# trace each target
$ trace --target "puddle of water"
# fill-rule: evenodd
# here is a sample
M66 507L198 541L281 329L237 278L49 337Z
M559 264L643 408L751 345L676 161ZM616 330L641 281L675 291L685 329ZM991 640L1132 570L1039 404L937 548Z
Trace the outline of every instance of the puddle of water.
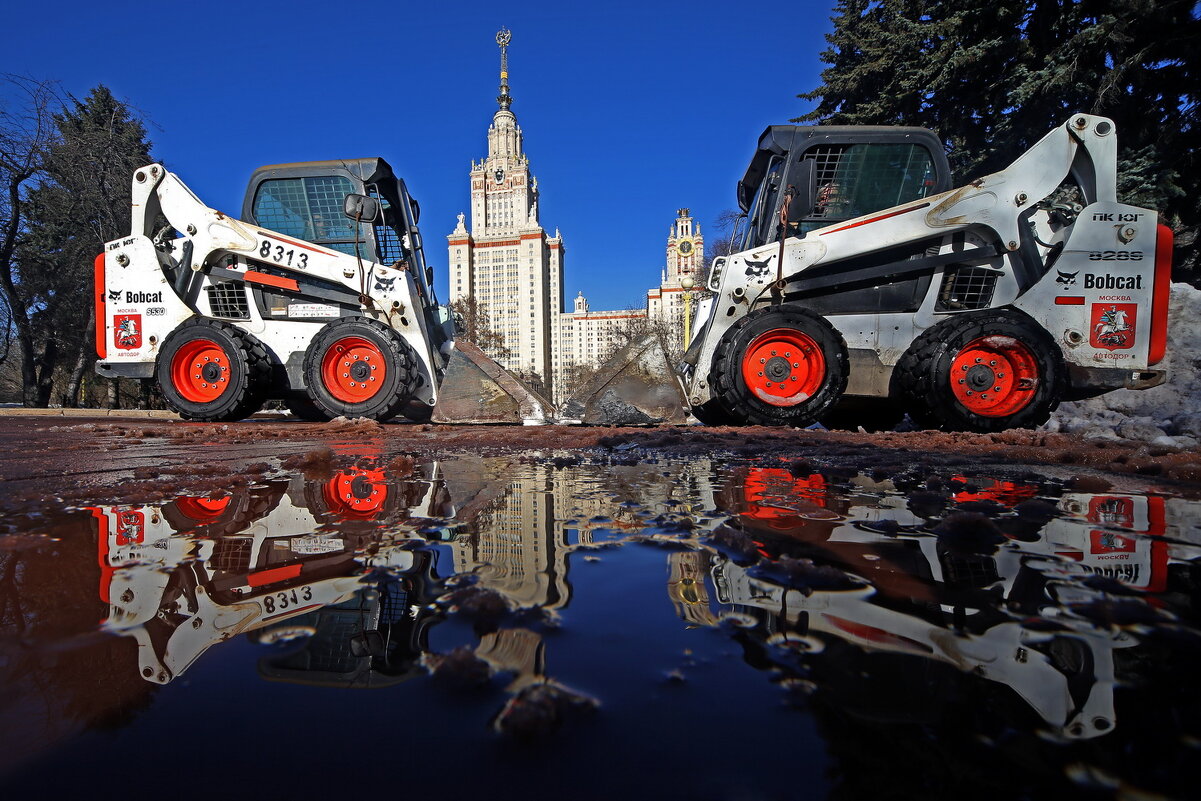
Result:
M225 495L184 495L166 503L53 508L6 521L0 533L0 786L12 791L94 791L98 775L126 797L206 797L235 781L238 795L345 792L351 785L448 796L610 798L614 796L728 798L863 796L887 787L894 797L989 796L1192 794L1185 765L1201 749L1201 700L1193 682L1201 651L1196 615L1201 504L1152 494L1073 492L1053 478L931 473L889 476L803 464L699 459L623 465L562 458L533 461L464 456L433 462L376 457L337 467L327 464Z

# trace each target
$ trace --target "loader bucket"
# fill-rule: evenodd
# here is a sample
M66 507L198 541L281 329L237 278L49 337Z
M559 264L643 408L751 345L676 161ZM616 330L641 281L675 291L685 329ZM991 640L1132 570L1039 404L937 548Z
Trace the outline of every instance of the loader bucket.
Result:
M495 424L499 423L546 424L555 411L551 403L523 384L508 371L484 353L476 344L463 340L456 340L438 394L438 400L433 410L431 420L436 423Z
M680 381L658 336L652 333L633 341L622 349L586 384L572 396L561 411L560 422L599 425L632 425L685 424L689 406Z

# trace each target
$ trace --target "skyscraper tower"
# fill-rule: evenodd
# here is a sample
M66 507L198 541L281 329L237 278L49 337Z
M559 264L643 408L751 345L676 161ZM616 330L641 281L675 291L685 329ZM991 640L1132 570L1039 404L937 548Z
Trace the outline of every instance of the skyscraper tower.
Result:
M461 213L455 230L449 235L450 301L471 296L488 314L492 327L504 337L509 356L497 359L506 367L522 374L537 373L551 390L552 360L562 308L563 244L558 230L550 237L539 223L539 190L523 148L522 132L511 109L507 50L513 36L504 28L495 36L501 54L499 103L487 133L488 156L478 163L473 160L470 171L471 213L470 229Z

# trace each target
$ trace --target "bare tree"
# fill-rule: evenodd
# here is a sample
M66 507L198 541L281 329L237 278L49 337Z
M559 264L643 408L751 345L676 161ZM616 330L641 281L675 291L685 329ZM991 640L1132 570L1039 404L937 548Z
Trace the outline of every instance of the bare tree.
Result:
M5 73L0 79L4 95L17 97L15 101L0 100L0 259L0 288L6 313L22 355L21 375L24 405L34 405L40 396L39 387L45 386L47 398L53 370L44 370L46 355L53 363L56 351L54 343L44 343L38 348L32 317L37 311L31 305L17 269L16 252L27 231L26 221L28 193L44 169L49 150L55 138L53 110L60 102L54 83Z
M561 399L569 398L579 389L589 384L600 369L614 359L621 350L652 333L666 350L669 363L675 363L681 355L680 347L681 337L675 328L682 324L682 317L667 319L632 313L607 330L596 360L592 363L570 362L564 370L564 386L557 391L556 396ZM641 311L629 307L630 312Z
M735 240L739 222L742 218L741 212L733 209L725 209L718 214L714 222L713 229L718 235L707 243L707 256L710 264L713 258L730 255L736 247ZM703 278L707 279L707 265Z
M451 303L450 308L454 316L457 335L474 343L494 359L500 360L508 358L513 354L502 333L493 328L487 306L473 296L463 296Z

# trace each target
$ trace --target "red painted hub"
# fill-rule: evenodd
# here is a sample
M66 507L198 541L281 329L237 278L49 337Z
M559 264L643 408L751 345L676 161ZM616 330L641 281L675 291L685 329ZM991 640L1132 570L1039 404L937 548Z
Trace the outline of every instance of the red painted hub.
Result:
M794 329L779 328L770 330L756 337L747 348L742 359L742 373L745 384L758 399L773 406L784 407L796 406L810 398L821 386L826 376L826 363L820 347L810 336Z
M175 503L176 507L182 514L195 521L199 522L210 521L219 517L229 505L231 497L213 498L203 498L186 496L176 499Z
M992 335L973 339L961 349L952 362L949 379L954 397L972 413L986 417L1005 417L1020 411L1033 401L1040 377L1038 363L1032 351L1012 336Z
M208 403L216 400L228 389L230 378L230 360L223 347L213 340L205 339L196 339L185 343L176 352L171 362L170 373L173 387L185 400L195 403Z
M322 380L326 388L335 399L347 403L359 403L369 400L379 392L386 378L386 367L383 353L377 345L361 336L347 336L334 342L323 355L321 369Z
M369 519L375 516L383 506L388 496L388 489L383 470L366 470L359 468L353 468L345 472L340 472L324 485L324 494L329 510L342 517L353 519Z

